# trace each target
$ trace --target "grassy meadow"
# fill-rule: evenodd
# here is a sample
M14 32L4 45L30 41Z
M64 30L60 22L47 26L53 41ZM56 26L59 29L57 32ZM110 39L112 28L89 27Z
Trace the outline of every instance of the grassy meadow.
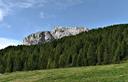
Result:
M29 71L23 72L19 72L9 73L1 74L0 77L0 82L128 82L128 62L120 64L105 65L103 66L95 66L83 67L67 68L44 70Z

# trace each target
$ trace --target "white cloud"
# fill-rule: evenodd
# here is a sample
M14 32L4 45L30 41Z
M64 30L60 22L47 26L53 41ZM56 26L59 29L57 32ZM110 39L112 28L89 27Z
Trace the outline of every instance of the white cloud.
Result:
M33 7L38 7L40 4L40 7L42 3L42 7L45 3L48 3L46 2L50 0L0 0L1 3L0 4L5 7L5 5L8 7L13 8L14 7L25 8L29 8L35 6Z
M4 11L0 9L0 21L4 21L3 20L5 16Z
M6 16L8 16L11 12L15 11L15 8L20 8L18 9L23 8L28 8L42 6L48 1L46 0L0 0L0 22L2 22Z
M57 5L59 9L60 8L65 8L70 7L75 5L80 4L84 1L82 0L56 0L55 5Z
M0 38L0 49L1 49L5 48L9 46L14 46L22 44L19 42L19 41L11 39L4 38Z
M51 14L45 13L42 11L41 11L39 16L40 16L41 19L47 19L52 18L56 18L56 15L49 13Z
M45 17L44 12L41 12L40 15L40 16L43 20Z
M8 16L9 15L11 11L15 11L15 8L31 8L40 7L51 6L51 8L55 7L56 8L65 8L75 5L82 3L83 0L0 0L0 21L3 21L4 17Z
M0 28L5 28L10 29L12 26L10 24L3 22L1 23L0 24Z
M0 21L4 20L3 19L3 13L0 9Z

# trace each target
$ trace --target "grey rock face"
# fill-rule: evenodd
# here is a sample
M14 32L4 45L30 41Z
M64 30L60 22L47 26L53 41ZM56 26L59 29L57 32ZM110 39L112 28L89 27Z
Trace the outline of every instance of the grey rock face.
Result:
M23 44L26 45L33 45L40 44L50 41L52 41L54 38L49 31L45 32L40 32L32 34L24 38L26 39L23 40Z
M82 32L88 31L88 29L77 27L71 27L73 28L69 27L68 28L62 27L56 27L51 33L54 37L55 39L59 39L65 37L65 36L69 36L78 34Z
M78 34L82 32L88 31L88 29L82 28L73 27L73 28L58 27L57 27L52 30L54 31L48 32L50 31L42 32L34 33L24 38L23 43L25 45L33 45L40 44L51 41L55 39L59 39L65 37L65 36L69 36Z

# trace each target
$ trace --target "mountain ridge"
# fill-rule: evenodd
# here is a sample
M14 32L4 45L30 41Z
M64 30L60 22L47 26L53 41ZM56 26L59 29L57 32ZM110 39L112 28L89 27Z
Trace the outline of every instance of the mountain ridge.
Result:
M81 27L71 27L73 28L69 27L65 27L59 26L60 27L56 27L51 31L43 31L41 32L33 33L29 35L23 39L23 44L26 45L32 45L41 44L47 42L53 41L53 40L62 38L66 36L70 36L79 34L79 33L87 31L86 32L89 30L87 28Z
M70 36L66 37L39 45L29 45L31 46L24 45L20 45L16 47L15 46L11 46L2 50L0 50L0 73L12 72L19 71L26 71L44 69L62 68L69 67L74 67L87 66L102 65L111 64L120 63L123 61L128 59L128 34L128 24L121 24L119 25L115 25L109 26L102 28L94 29L87 31L89 32L84 32L74 36Z

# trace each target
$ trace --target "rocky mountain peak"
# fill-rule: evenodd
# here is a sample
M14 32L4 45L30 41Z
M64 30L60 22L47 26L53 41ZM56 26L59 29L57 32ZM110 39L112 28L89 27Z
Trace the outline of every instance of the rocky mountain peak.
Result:
M83 27L66 27L58 26L56 27L51 31L47 31L39 32L31 34L28 36L24 38L23 43L25 45L33 45L40 44L51 41L55 39L59 39L64 37L67 36L76 35L82 32L88 31L87 27L86 29Z

